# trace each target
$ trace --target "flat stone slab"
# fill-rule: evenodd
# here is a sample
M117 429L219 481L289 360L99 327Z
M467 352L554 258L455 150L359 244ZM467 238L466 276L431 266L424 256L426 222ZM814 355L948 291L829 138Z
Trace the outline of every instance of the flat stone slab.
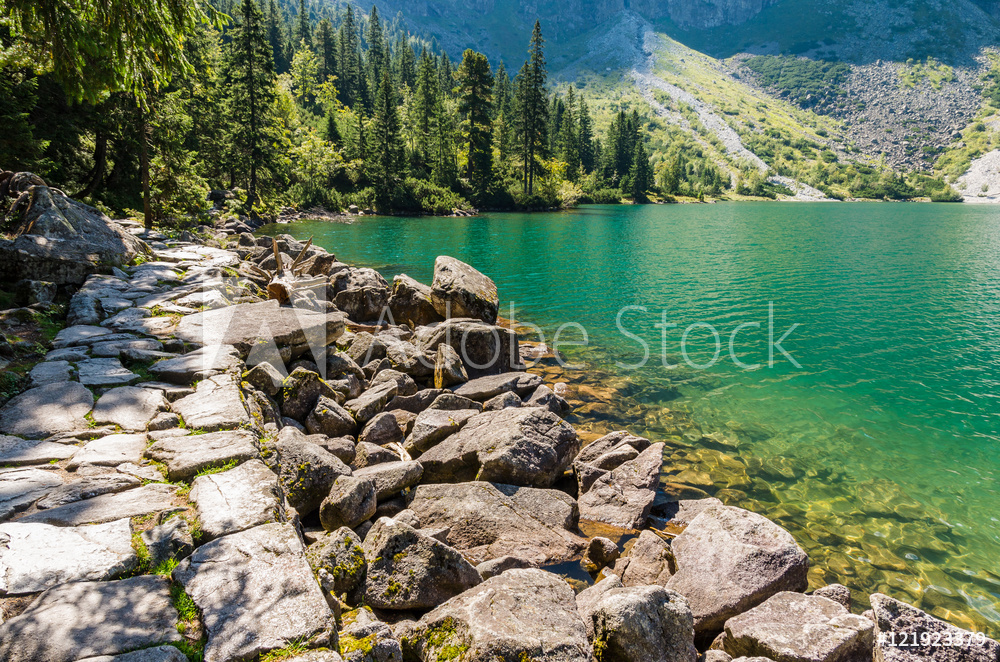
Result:
M235 379L228 375L219 375L202 381L198 385L194 394L182 398L173 403L172 410L180 416L188 429L210 432L251 426L251 420L242 400L238 385Z
M176 328L175 336L187 342L205 346L214 345L234 345L244 357L259 341L272 342L278 347L298 346L325 347L333 343L344 332L346 316L342 313L322 313L282 306L275 299L260 303L241 304L194 314L183 318Z
M229 371L238 369L241 363L239 353L233 345L210 345L175 358L161 360L151 366L150 371L160 379L177 384L187 384Z
M88 344L98 337L111 335L112 331L106 328L97 326L77 325L64 328L58 333L53 342L53 347L57 349L83 344Z
M137 477L122 473L110 473L92 476L88 476L63 484L61 482L37 503L37 507L42 510L55 508L105 494L121 492L141 485L141 480ZM162 480L162 476L154 470L156 480Z
M141 576L117 581L67 583L45 591L21 614L0 625L0 658L8 662L64 662L102 655L113 655L157 644L181 640L181 635L177 631L177 613L171 601L168 577Z
M453 389L456 394L473 400L484 401L506 392L513 392L521 396L528 395L541 385L543 380L540 376L523 372L508 372L496 375L490 375L473 379Z
M64 583L84 580L97 581L117 578L134 567L138 560L131 544L132 531L128 518L103 524L75 527L59 527L38 523L25 524L18 522L0 524L0 595L15 595L42 591Z
M1000 643L984 636L953 626L914 607L880 593L870 596L876 624L875 645L875 659L879 662L997 662L1000 658ZM942 645L950 642L955 645Z
M116 425L127 431L144 431L158 412L168 410L169 406L163 391L132 386L113 388L98 399L93 411L93 418L96 423Z
M283 499L277 476L259 460L250 460L230 470L198 477L193 482L188 500L195 504L202 530L208 538L212 539L272 522L284 520Z
M176 485L150 484L118 493L105 494L51 509L43 510L20 519L19 523L41 522L58 526L75 526L91 523L103 523L120 519L146 515L175 507Z
M188 658L177 648L173 646L158 646L158 647L143 649L136 651L115 656L105 656L91 657L78 662L188 662Z
M31 387L39 387L44 385L69 381L73 372L72 367L68 361L62 360L47 360L36 365L30 372Z
M85 347L70 347L72 348L59 349L53 350L46 354L44 361L62 361L75 362L89 358L89 349Z
M169 479L173 481L190 479L203 469L222 465L234 460L240 462L253 459L260 459L256 437L248 430L231 430L199 435L193 435L163 439L155 443L147 449L145 455L150 459L162 462L166 465Z
M103 466L116 466L128 462L135 463L139 462L146 447L146 434L115 434L88 442L83 448L78 450L67 467L70 471L84 465Z
M162 343L153 339L143 338L145 339L124 340L94 343L91 347L91 351L94 357L118 357L127 350L161 351L163 347Z
M307 641L314 646L326 646L336 628L335 619L305 557L305 549L292 525L271 523L226 536L201 546L175 569L173 575L201 610L208 637L205 652L205 660L237 660L250 659L263 652L284 647L290 640Z
M119 359L115 358L95 358L82 361L77 364L80 383L86 386L102 387L127 385L138 381L141 377L123 367Z
M450 435L461 429L468 420L480 412L474 409L451 410L427 409L418 414L414 421L412 430L405 443L406 450L411 453L426 451Z
M63 460L72 458L79 449L77 447L59 443L31 439L27 440L16 437L0 435L0 465L17 466L48 464L54 460Z
M10 400L0 411L0 433L4 433L31 438L44 438L58 433L71 431L89 427L85 417L90 411L94 403L93 394L81 384L74 382L62 382L31 389Z
M34 503L60 487L64 483L56 472L30 468L0 471L0 521L6 521L19 512L26 510Z

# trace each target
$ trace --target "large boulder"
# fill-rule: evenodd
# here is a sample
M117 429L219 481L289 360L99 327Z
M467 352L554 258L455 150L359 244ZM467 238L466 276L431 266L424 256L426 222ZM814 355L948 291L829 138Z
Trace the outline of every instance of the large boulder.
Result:
M665 586L682 594L688 599L694 615L696 632L701 636L719 632L729 618L753 608L780 591L802 591L807 587L808 558L789 533L763 516L738 508L726 506L713 506L702 511L670 545L678 568Z
M261 455L272 470L278 473L281 487L289 504L301 515L307 515L318 509L338 477L351 475L351 469L339 459L304 435L280 434L275 441L262 444Z
M356 604L364 589L368 567L361 539L350 528L343 527L321 537L307 548L306 557L320 581L321 586L335 598L346 594L351 604Z
M457 484L421 484L413 491L409 505L424 528L449 527L448 543L461 550L470 561L477 563L506 556L514 556L541 565L569 560L581 552L587 541L575 532L578 524L578 513L575 501L561 491L518 487L479 482Z
M320 507L319 515L322 526L327 531L334 531L342 527L352 528L373 516L377 507L375 485L370 481L349 476L340 476L334 482L327 497L323 501Z
M480 413L470 418L461 430L445 439L423 454L420 459L424 467L424 480L428 482L462 482L477 480L536 487L551 487L568 467L579 450L579 439L574 429L549 411L538 408L518 408Z
M430 357L428 364L432 370L437 349L442 343L451 346L461 358L467 374L471 378L516 371L523 368L519 355L517 335L513 330L485 323L477 319L453 318L431 326L418 328L415 333L412 343L423 354Z
M384 501L398 494L403 490L417 484L420 480L423 472L421 463L416 461L392 461L358 469L353 473L355 477L371 481L375 487L377 501Z
M694 642L694 624L691 610L683 596L660 586L616 587L604 593L593 608L592 619L594 634L594 648L598 661L631 662L696 662L698 655Z
M350 319L356 322L375 321L379 320L387 309L389 301L389 287L384 278L374 269L349 267L335 272L330 279L329 290L331 294L331 299L338 309L344 311Z
M337 437L354 435L357 431L358 426L353 416L334 399L320 395L314 408L305 419L305 426L311 435L321 434L330 437Z
M426 614L416 623L405 625L398 630L406 659L441 660L457 655L465 662L492 662L496 660L536 660L548 662L588 662L591 658L591 646L587 639L585 627L576 607L574 592L563 579L552 573L535 569L514 569L492 578L452 599Z
M236 379L230 374L220 374L199 382L194 393L181 398L172 404L171 409L181 417L188 429L209 432L251 427L252 421Z
M475 409L454 410L426 409L418 414L413 423L413 428L405 443L405 449L411 454L425 452L449 436L461 429L469 420L480 412Z
M875 621L875 662L1000 662L1000 643L983 635L958 628L933 617L910 605L880 593L871 596L871 603ZM940 645L949 642L954 645Z
M369 608L365 607L343 615L344 628L341 632L341 649L344 653L344 662L401 662L403 658L401 646L389 625L377 619Z
M405 274L401 274L394 277L388 304L394 320L396 324L406 324L413 328L428 325L442 320L443 316L435 310L431 296L431 288L411 278Z
M533 392L542 384L542 378L536 375L518 371L480 377L472 380L458 387L454 391L456 395L482 402L489 400L498 395L508 392L512 392L520 396Z
M281 390L282 397L281 408L283 416L293 419L300 422L305 422L308 415L314 410L320 397L331 399L336 401L338 394L319 374L302 367L297 367L283 380ZM330 436L340 436L327 433Z
M226 536L199 547L173 571L173 579L180 583L202 613L206 632L205 659L223 661L253 659L264 652L285 647L292 640L314 646L337 646L335 619L305 557L305 549L292 524L271 523Z
M622 464L613 470L597 478L586 492L580 495L579 502L581 518L605 523L616 527L628 529L639 529L644 528L655 498L655 489L658 483L661 468L664 444L660 443L651 446L633 459Z
M417 609L422 610L433 608L481 582L481 578L475 568L455 549L403 523L383 517L379 519L367 534L363 546L368 566L365 596L366 604L379 608L397 610Z
M791 592L781 592L749 611L729 619L725 625L724 649L732 656L760 656L783 662L852 662L870 658L874 641L874 624L866 618L849 613L843 606L827 598Z
M440 256L435 260L433 281L431 287L431 300L436 311L442 316L448 318L472 318L481 320L489 324L495 324L498 316L499 302L496 284L489 278L469 265L449 256Z
M123 266L138 256L152 254L149 246L99 211L69 198L59 190L36 184L23 192L12 207L7 217L16 239L0 247L0 279L14 282L23 279L45 280L59 285L70 284L81 285L90 273L101 271L109 273L112 266Z

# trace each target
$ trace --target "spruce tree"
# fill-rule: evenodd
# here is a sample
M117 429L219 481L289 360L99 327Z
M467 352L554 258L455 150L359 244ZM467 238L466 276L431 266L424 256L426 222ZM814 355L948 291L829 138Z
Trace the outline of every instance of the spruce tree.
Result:
M623 189L634 201L639 202L647 200L647 193L652 184L653 175L648 156L642 140L638 138L635 143L631 167L625 179Z
M392 195L401 181L404 168L404 149L401 133L401 126L396 98L390 73L386 68L383 73L376 97L374 112L370 135L370 152L372 181L375 186L378 203L381 209L388 209L391 203Z
M238 15L239 22L232 34L226 69L226 87L229 93L229 112L232 119L232 162L236 173L247 184L247 201L251 211L259 200L260 170L267 170L274 161L271 110L275 98L273 56L263 23L263 18L254 0L242 0Z
M430 165L430 147L435 108L439 100L440 95L436 68L434 60L427 52L423 50L419 60L415 93L413 102L415 133L415 143L414 148L415 158L419 164Z
M338 34L338 51L337 58L339 82L338 89L342 103L357 110L362 106L367 107L367 81L364 73L361 56L358 29L351 4L348 4Z
M390 71L390 60L384 32L377 8L373 5L369 16L368 29L365 36L368 46L366 70L370 90L378 90L384 75Z
M290 62L286 57L287 47L285 39L284 26L284 22L279 8L274 0L270 0L268 11L268 38L272 51L272 55L275 65L275 69L277 73L285 73L289 70Z
M548 105L544 88L547 74L544 56L544 42L541 31L540 22L536 21L529 48L529 56L518 75L516 95L517 99L517 123L522 165L522 189L524 194L533 195L535 179L542 171L542 165L539 159L544 158L547 141Z
M467 172L469 183L476 196L481 199L485 197L492 183L492 135L490 117L492 106L492 94L493 80L487 56L467 48L457 73L459 86L459 109L465 116L465 137L468 149Z
M295 30L293 36L293 43L297 45L304 41L311 50L313 46L310 24L309 13L305 4L305 0L299 0L299 7L295 25Z
M442 94L447 97L452 97L455 85L454 75L454 71L450 60L446 53L442 53L439 60L438 70L439 86Z
M579 138L579 128L577 122L576 106L577 102L573 87L569 86L564 104L565 109L561 125L559 143L562 159L566 164L566 178L573 182L578 181L581 168L581 162Z
M579 101L578 122L578 139L580 163L585 173L589 174L593 171L597 162L594 142L593 125L585 99L581 94Z
M394 69L394 73L398 87L408 86L411 90L415 88L417 74L416 73L416 57L411 44L407 38L401 35L397 41L395 52Z
M327 81L330 76L336 76L336 45L332 25L328 19L323 19L319 24L316 39L316 48L320 66L319 73L319 81L323 82Z

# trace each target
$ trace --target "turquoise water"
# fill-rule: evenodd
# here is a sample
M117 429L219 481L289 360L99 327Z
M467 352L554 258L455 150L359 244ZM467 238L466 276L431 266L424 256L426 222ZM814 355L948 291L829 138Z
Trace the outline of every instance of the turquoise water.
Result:
M450 254L477 267L498 282L504 316L540 325L550 346L558 326L576 322L587 330L588 347L566 347L563 354L589 368L579 398L584 401L609 393L611 406L589 405L597 417L668 442L664 479L694 485L731 503L762 512L788 527L813 559L812 584L841 581L861 600L878 589L969 627L1000 633L1000 499L996 484L1000 458L1000 211L984 206L912 204L723 203L712 205L589 207L554 215L490 214L472 218L358 218L351 224L304 222L270 229L314 240L348 263L377 267L387 278L401 271L429 284L436 254ZM624 306L645 306L623 314L622 327L647 341L651 358L641 369L623 368L644 358L642 345L618 331L615 318ZM797 323L782 346L801 368L776 349L768 362L769 307L773 304L774 341ZM709 364L716 347L709 324L719 333L719 360L704 370L684 365L680 338L694 324L687 336L687 356L693 364ZM737 365L729 354L729 336L738 325L757 322L737 335L735 356L744 364L762 364L753 371ZM565 328L560 337L567 342L581 339L580 328ZM667 361L682 366L668 370L660 362L664 337ZM663 319L677 328L655 328Z

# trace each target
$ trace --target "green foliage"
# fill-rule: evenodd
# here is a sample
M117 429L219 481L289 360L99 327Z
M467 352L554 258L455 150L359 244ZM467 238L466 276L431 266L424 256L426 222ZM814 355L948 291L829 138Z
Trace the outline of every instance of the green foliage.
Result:
M954 70L949 66L939 62L932 57L928 57L925 61L915 61L911 58L899 69L900 86L904 88L914 88L926 80L936 90L940 90L945 82L955 81Z
M806 59L788 56L778 56L767 55L751 57L745 62L745 66L755 73L764 85L775 89L790 101L804 108L815 107L818 113L822 111L844 93L840 86L845 83L850 72L850 67L842 63Z
M206 467L197 472L194 478L220 473L235 468L238 464L238 460L234 459L222 463L220 463Z
M459 109L465 116L463 130L467 151L467 177L477 199L482 199L492 185L493 173L492 127L491 123L493 78L487 57L468 48L464 53L462 62L457 72L460 98Z

